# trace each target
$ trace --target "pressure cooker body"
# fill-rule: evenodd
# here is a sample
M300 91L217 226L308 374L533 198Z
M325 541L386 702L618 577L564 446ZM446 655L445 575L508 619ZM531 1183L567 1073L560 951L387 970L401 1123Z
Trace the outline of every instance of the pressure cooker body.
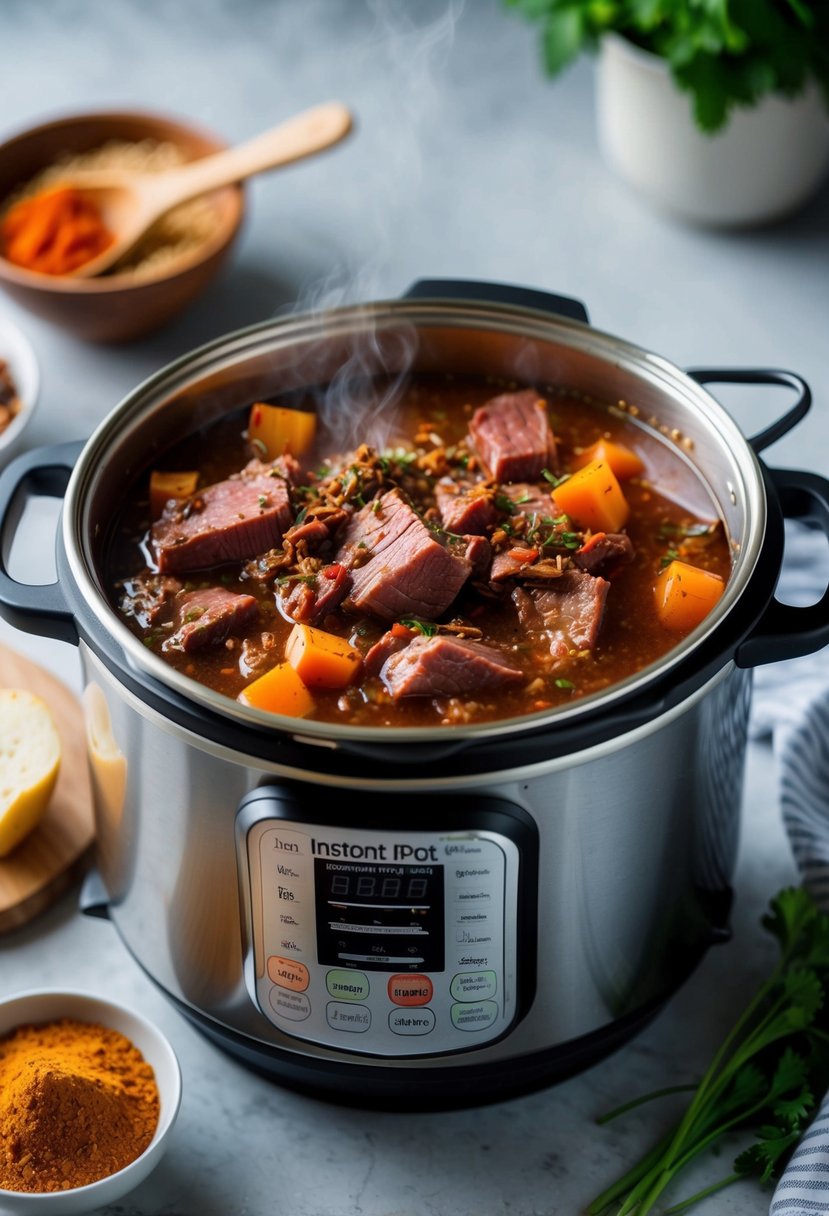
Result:
M433 1106L470 1104L548 1083L586 1065L635 1032L687 977L708 945L725 937L738 824L751 676L731 663L682 705L627 734L569 757L472 778L337 781L313 771L285 773L264 758L217 749L131 697L88 647L81 646L88 707L93 703L98 743L91 760L98 815L101 902L135 959L189 1018L231 1053L285 1083L347 1102ZM113 781L117 739L123 749L123 779Z
M346 1101L402 1106L463 1104L497 1098L567 1075L633 1034L693 969L707 946L726 935L753 665L815 650L829 641L829 591L810 609L783 606L773 596L783 556L783 517L810 520L829 533L829 484L810 473L767 470L755 454L800 418L809 406L809 388L792 373L702 371L698 383L657 357L589 328L575 303L490 286L430 284L411 299L270 323L217 341L149 379L106 419L86 446L30 453L0 475L0 542L9 540L26 494L67 492L57 554L58 584L24 589L8 576L0 543L0 611L20 627L80 642L88 745L96 808L100 889L86 891L89 909L106 910L133 956L179 1008L217 1042L283 1082ZM337 362L367 325L375 335L417 331L419 370L479 368L575 385L586 396L637 403L643 422L682 450L716 500L733 552L733 574L717 607L694 633L657 664L597 695L524 718L443 729L362 728L262 714L191 681L142 647L110 607L103 574L107 529L124 489L151 457L199 427L284 382ZM748 443L701 384L728 378L787 386L798 398L783 418Z

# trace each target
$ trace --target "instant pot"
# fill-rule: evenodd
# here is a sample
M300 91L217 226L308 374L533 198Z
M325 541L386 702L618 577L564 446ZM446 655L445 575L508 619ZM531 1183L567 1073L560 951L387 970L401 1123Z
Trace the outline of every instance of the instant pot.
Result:
M343 1101L405 1108L475 1103L539 1086L587 1065L634 1034L688 976L709 944L727 936L753 666L815 651L829 641L829 591L812 607L788 607L773 597L784 552L783 518L805 519L829 534L829 482L811 473L768 469L756 455L806 414L811 394L799 376L777 370L683 372L657 356L592 328L580 303L538 292L483 284L420 282L402 299L267 322L211 343L149 378L107 417L86 444L42 449L19 459L0 477L0 610L14 625L79 645L97 822L98 872L85 889L86 910L109 915L132 955L182 1012L223 1048L287 1085ZM291 719L250 709L189 680L145 649L112 609L103 580L104 553L125 489L173 442L258 398L328 383L345 369L358 373L456 372L556 385L622 411L695 468L722 519L734 558L731 578L717 606L693 633L659 661L600 694L518 719L448 728L369 728ZM58 582L27 588L9 578L6 556L27 497L65 495L57 551ZM795 395L784 417L748 441L704 386L719 381L783 386Z

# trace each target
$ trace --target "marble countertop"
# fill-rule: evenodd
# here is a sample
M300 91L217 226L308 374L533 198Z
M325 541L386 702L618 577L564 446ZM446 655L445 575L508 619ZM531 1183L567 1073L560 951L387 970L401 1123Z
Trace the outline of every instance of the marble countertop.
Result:
M770 453L770 463L829 471L829 291L829 190L786 225L735 235L692 229L655 213L613 177L598 155L593 124L592 65L584 61L554 85L539 73L535 33L493 0L465 4L338 0L141 3L136 0L49 0L41 5L5 0L0 17L3 64L2 128L10 131L57 111L129 104L187 114L237 141L316 101L339 95L359 116L356 137L330 156L250 185L248 222L232 263L212 290L174 325L136 345L109 348L80 345L0 298L0 313L25 329L37 352L43 379L41 407L26 439L32 445L85 436L131 387L170 359L222 332L299 306L395 296L417 277L465 277L532 285L585 299L596 325L665 355L679 365L788 366L806 376L815 391L814 412ZM648 1109L606 1129L594 1126L595 1115L632 1095L694 1076L768 967L773 950L757 923L769 896L795 876L778 813L772 752L752 744L748 760L732 942L711 952L684 990L637 1040L585 1074L534 1095L477 1110L427 1115L357 1113L286 1092L245 1071L209 1045L167 1005L106 924L80 917L74 892L30 927L0 939L0 995L41 985L89 988L133 1005L164 1027L181 1059L185 1099L168 1155L154 1176L112 1211L113 1216L261 1216L573 1216L644 1149L671 1111ZM43 502L24 520L19 559L48 579L54 529L53 505ZM77 658L71 648L16 633L0 621L0 640L38 659L77 686ZM749 435L783 409L779 394L742 390L723 398ZM699 1206L700 1216L760 1216L769 1198L744 1183ZM719 1177L731 1161L727 1151L688 1174L683 1194Z

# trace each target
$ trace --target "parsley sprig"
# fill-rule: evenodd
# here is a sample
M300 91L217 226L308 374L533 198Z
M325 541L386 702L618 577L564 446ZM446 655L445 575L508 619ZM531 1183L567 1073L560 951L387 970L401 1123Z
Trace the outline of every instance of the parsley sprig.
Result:
M678 1124L625 1176L602 1193L588 1208L589 1216L612 1212L616 1216L646 1216L684 1167L728 1131L741 1126L755 1131L756 1141L736 1158L731 1175L666 1210L671 1213L683 1212L702 1199L747 1176L757 1176L763 1184L777 1178L814 1112L816 1094L821 1097L829 1081L829 1012L823 1006L829 983L829 917L821 913L805 890L792 888L779 892L762 924L778 941L781 956L769 979L760 987L719 1048ZM663 1094L678 1091L674 1088L640 1098L603 1117L602 1123Z

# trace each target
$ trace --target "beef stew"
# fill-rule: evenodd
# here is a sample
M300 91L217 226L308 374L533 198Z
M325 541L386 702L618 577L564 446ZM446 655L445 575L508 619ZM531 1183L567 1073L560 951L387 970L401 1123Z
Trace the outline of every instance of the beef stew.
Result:
M481 379L416 375L406 387L385 440L331 456L331 439L318 431L309 403L258 402L174 447L135 486L109 546L109 582L119 615L151 650L181 672L226 695L275 712L364 726L431 726L490 721L540 712L601 690L653 663L692 631L717 600L730 574L729 545L709 492L678 447L624 410L608 409L548 386L543 391ZM670 500L649 478L671 460ZM671 611L660 601L670 586Z

